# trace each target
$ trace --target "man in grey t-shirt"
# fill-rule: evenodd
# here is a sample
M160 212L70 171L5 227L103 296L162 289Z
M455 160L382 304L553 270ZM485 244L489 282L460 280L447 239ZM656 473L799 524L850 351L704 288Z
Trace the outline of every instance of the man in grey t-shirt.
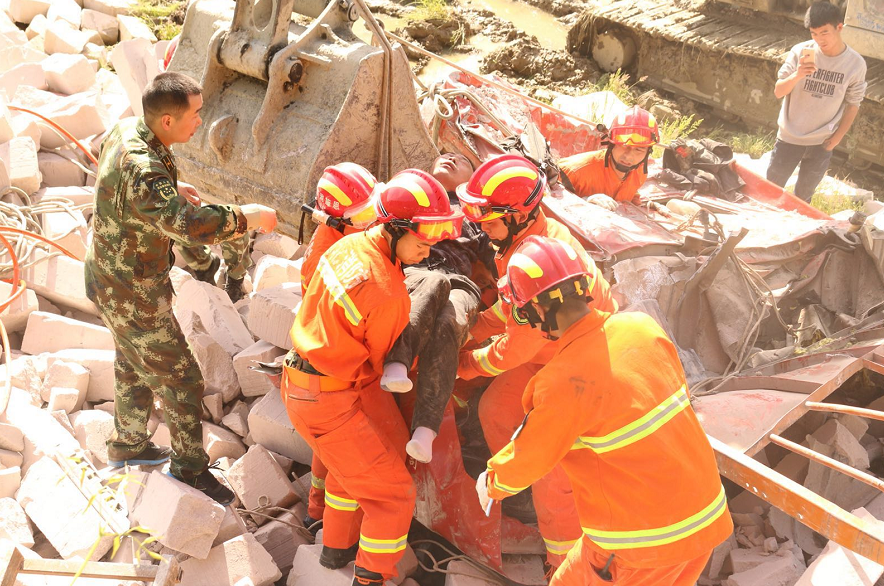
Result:
M866 64L861 55L846 45L842 39L843 17L840 9L829 2L816 2L806 11L804 24L811 34L812 40L800 43L792 48L779 71L774 94L783 101L778 121L779 131L766 178L783 187L800 162L795 194L802 199L809 202L817 186L827 171L833 149L842 141L856 117L866 89Z

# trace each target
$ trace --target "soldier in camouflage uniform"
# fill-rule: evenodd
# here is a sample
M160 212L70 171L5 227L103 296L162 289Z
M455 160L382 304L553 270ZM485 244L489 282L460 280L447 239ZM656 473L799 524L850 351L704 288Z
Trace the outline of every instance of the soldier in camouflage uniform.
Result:
M248 235L239 238L223 242L220 246L223 259L227 267L226 280L224 288L234 304L243 297L242 285L247 271L254 265L250 253L250 239ZM188 266L196 278L202 281L215 285L214 276L220 265L220 259L212 253L208 246L198 246L192 247L178 246L178 253Z
M115 432L107 444L110 465L159 464L171 458L170 474L223 503L232 501L234 495L216 480L208 469L208 457L202 445L201 408L204 384L199 367L172 312L172 288L169 276L174 257L171 252L172 239L186 246L213 244L245 235L249 229L273 230L276 213L264 206L192 205L183 193L194 188L178 184L171 144L188 141L200 123L201 89L190 77L175 73L163 73L147 86L143 98L145 117L125 119L109 132L101 146L94 205L93 238L85 263L86 294L96 304L115 341ZM174 453L150 442L147 424L152 409L154 393L161 397Z

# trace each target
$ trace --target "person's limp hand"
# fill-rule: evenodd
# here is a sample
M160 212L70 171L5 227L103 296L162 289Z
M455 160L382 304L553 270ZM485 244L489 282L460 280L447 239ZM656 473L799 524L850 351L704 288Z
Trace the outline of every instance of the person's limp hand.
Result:
M260 204L245 204L240 208L246 219L249 230L257 230L258 232L267 234L273 231L277 224L276 210Z
M825 140L822 144L823 148L827 151L831 151L835 149L838 145L842 139L831 136Z
M617 209L618 205L616 201L610 197L604 194L596 194L591 196L587 200L588 202L603 208L609 211L613 211Z

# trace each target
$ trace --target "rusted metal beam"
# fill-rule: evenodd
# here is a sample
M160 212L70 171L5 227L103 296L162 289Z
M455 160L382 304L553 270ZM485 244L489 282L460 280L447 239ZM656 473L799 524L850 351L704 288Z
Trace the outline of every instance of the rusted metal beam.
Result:
M884 492L884 481L836 460L832 458L819 453L775 434L769 436L771 442L820 464L837 471Z
M806 401L805 406L809 409L815 411L838 413L848 414L881 421L884 421L884 412L870 409L830 403L823 403L811 401Z
M715 452L720 473L740 486L771 504L827 538L877 563L884 565L884 531L846 511L810 490L712 437L707 436Z

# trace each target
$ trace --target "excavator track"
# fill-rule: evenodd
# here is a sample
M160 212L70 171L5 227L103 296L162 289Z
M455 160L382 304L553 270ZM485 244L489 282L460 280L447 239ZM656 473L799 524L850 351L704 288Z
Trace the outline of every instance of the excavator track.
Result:
M700 9L682 7L669 0L587 0L584 14L571 29L568 40L569 50L591 56L594 39L599 35L630 40L635 49L635 56L625 70L655 88L685 96L752 125L775 128L780 105L773 92L777 71L784 59L784 54L794 45L810 37L803 27L787 17L708 3ZM868 89L858 117L846 141L839 148L857 163L884 165L884 61L866 56Z

